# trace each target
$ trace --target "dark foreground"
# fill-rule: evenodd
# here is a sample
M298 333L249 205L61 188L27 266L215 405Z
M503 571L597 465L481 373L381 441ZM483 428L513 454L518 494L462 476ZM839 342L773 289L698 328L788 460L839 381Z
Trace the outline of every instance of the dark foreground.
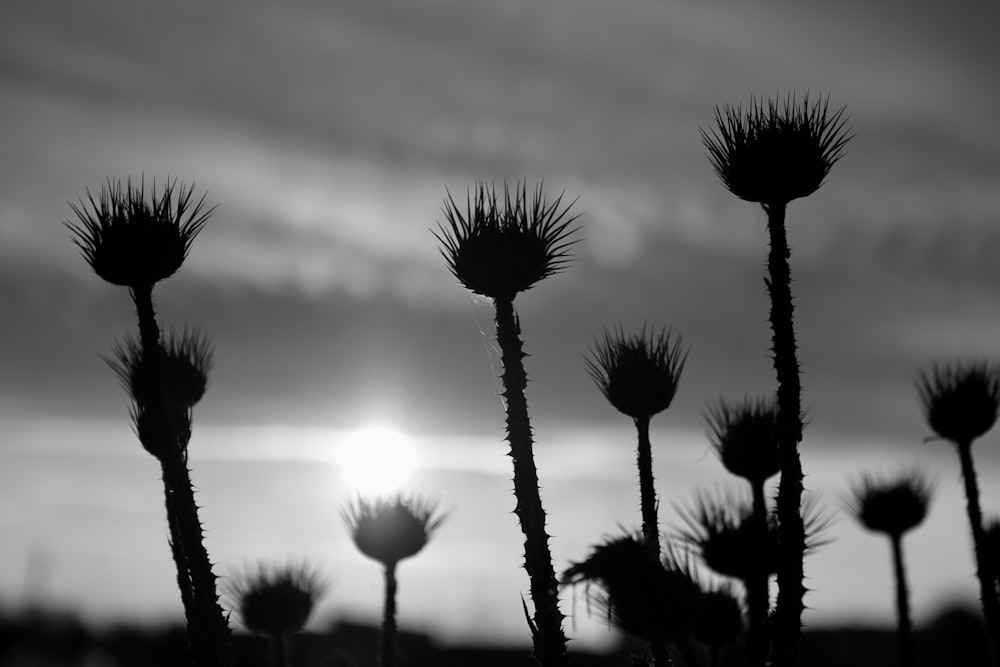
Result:
M44 614L24 614L13 617L0 617L0 667L174 667L190 665L183 627L166 627L152 630L123 626L92 633L74 618ZM895 633L880 629L806 629L802 645L802 666L884 667L898 664ZM974 613L956 609L943 612L936 620L917 631L918 664L937 667L976 667L989 664L981 618ZM295 667L373 667L377 633L376 628L341 622L325 632L302 633L294 638L291 664ZM489 667L530 665L527 650L478 646L441 648L424 635L402 633L400 637L400 667ZM631 652L639 647L622 644L618 650L607 654L574 653L572 663L576 667L629 667ZM266 645L257 637L239 634L233 639L240 667L267 667ZM738 666L743 662L731 656L723 665Z

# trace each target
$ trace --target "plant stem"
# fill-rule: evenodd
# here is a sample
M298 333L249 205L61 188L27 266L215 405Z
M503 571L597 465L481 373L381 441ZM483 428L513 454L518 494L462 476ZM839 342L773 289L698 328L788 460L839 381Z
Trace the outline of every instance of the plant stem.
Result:
M751 517L753 536L752 573L749 579L744 582L746 588L749 623L746 646L748 660L751 667L765 667L767 655L767 641L766 626L769 609L769 595L768 591L769 575L766 559L767 543L767 511L763 480L754 480L752 484L753 510Z
M396 563L387 563L384 569L385 583L383 621L380 636L380 654L379 663L380 667L395 667L396 640L397 636L396 615L396 596L397 592Z
M776 665L796 667L805 589L803 561L805 546L804 526L801 514L801 497L803 490L803 474L797 446L802 439L801 392L793 319L794 312L790 286L789 250L785 227L786 203L764 205L768 218L770 245L767 267L769 276L766 280L771 302L770 318L773 359L778 384L777 397L778 408L777 429L781 475L777 504L779 529L778 583L776 645L773 657Z
M525 395L527 378L523 365L524 353L522 349L519 324L511 299L495 299L497 340L501 350L503 369L503 394L506 410L506 426L513 466L513 479L516 501L515 512L525 537L525 569L529 575L531 597L534 607L532 634L535 658L545 667L563 667L568 664L565 635L562 626L563 617L558 604L558 589L545 528L545 514L540 498L537 473L533 456L532 436Z
M634 418L638 436L637 455L637 461L640 491L640 502L643 536L658 561L660 554L659 534L657 510L657 500L655 490L652 463L651 444L649 435L650 423L650 417Z
M286 640L286 636L281 634L276 634L268 638L271 651L271 665L274 667L286 667L289 663L287 652L288 648L288 644Z
M971 452L972 441L955 443L958 450L967 501L967 512L972 531L978 578L980 583L981 601L991 646L994 665L1000 665L1000 602L993 582L995 575L989 560L980 504L977 478Z
M161 381L158 385L161 393L146 408L161 414L155 423L164 425L164 432L146 433L145 438L157 438L159 443L143 442L147 451L156 452L162 469L172 553L178 573L177 578L188 627L188 633L194 663L200 667L224 667L231 664L230 645L230 631L217 596L216 581L204 543L202 531L187 464L187 447L190 436L190 414L173 414L165 397L166 388ZM138 316L142 356L151 363L157 377L162 378L163 349L160 343L160 332L152 302L152 286L144 286L130 290Z
M912 626L909 607L909 594L901 543L901 535L890 535L895 578L896 582L896 598L898 637L900 645L901 664L905 667L916 667L916 656L912 632Z

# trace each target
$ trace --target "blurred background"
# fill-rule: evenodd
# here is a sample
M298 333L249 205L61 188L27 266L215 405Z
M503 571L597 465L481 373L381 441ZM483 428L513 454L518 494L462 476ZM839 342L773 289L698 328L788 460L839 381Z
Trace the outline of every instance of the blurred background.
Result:
M998 5L969 3L762 3L631 0L304 2L63 2L7 0L0 14L0 610L68 610L89 625L175 621L182 615L166 539L159 470L129 429L126 396L102 358L136 325L127 292L93 276L63 227L76 203L110 179L181 180L218 206L181 271L153 292L163 327L197 326L212 335L216 352L209 393L196 410L191 460L210 552L223 578L258 560L314 562L334 583L314 622L376 621L381 609L381 570L353 549L340 510L358 493L413 492L437 498L450 517L423 553L400 566L399 625L444 643L528 645L520 598L527 590L502 425L490 305L469 295L448 272L433 235L448 191L460 202L477 179L539 182L583 216L573 266L517 298L524 337L538 468L558 571L603 537L639 524L633 425L606 403L585 372L584 356L605 327L671 327L691 350L674 405L652 422L662 526L669 534L697 489L742 491L713 455L703 431L707 403L773 391L763 278L766 243L763 213L724 190L706 160L698 129L712 127L715 106L794 92L846 106L855 137L819 192L790 206L788 218L808 426L801 449L808 491L831 517L830 544L807 559L809 628L894 622L887 541L863 531L843 509L852 482L862 473L922 468L938 482L929 519L906 543L918 627L952 604L976 604L977 590L956 458L946 443L929 441L913 382L936 361L1000 358L1000 90L996 85ZM568 632L579 648L607 649L618 637L567 593ZM1000 453L993 433L975 445L985 511L1000 514Z

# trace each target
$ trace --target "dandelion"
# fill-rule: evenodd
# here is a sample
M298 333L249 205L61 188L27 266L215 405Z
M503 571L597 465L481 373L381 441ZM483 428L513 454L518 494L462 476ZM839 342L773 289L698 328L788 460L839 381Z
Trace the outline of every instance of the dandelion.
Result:
M533 455L533 441L525 394L527 379L523 363L524 355L519 322L513 306L514 297L547 277L560 272L569 263L576 216L569 213L573 203L563 207L561 195L549 203L539 184L529 198L525 183L519 183L512 192L505 183L502 198L493 187L477 182L475 194L469 193L464 212L449 194L444 205L445 223L434 234L442 245L441 252L454 276L468 289L493 300L498 343L501 350L503 396L506 413L506 427L512 461L516 514L525 537L525 566L530 582L530 595L535 608L533 618L529 620L535 656L545 667L563 667L567 664L566 643L558 601L558 590L545 527L545 514L539 494L537 472Z
M659 533L649 430L651 418L669 407L677 390L687 353L682 353L680 336L671 339L670 331L661 331L657 334L647 334L645 328L638 334L626 335L620 326L617 331L605 331L603 339L596 344L592 358L587 359L588 372L607 400L620 412L632 418L638 432L637 462L640 484L640 502L643 530L647 543L659 554Z
M227 592L234 602L244 625L253 632L263 635L269 639L272 650L272 664L279 667L289 664L287 639L291 634L301 631L307 622L316 604L329 588L319 574L310 566L302 565L271 566L259 565L256 569L240 574L229 583Z
M770 526L765 495L765 482L779 472L778 444L776 431L777 407L773 399L745 399L736 405L720 400L708 409L707 416L709 439L723 465L729 472L746 480L751 487L753 505L750 520L739 519L739 531L757 535L742 553L748 554L749 571L742 578L746 586L749 622L747 652L751 664L759 667L765 663L767 651L765 629L769 609L768 580L773 571L769 567L770 560L776 565L776 541L774 554L759 551L768 543L768 528L778 529L776 520ZM729 517L724 517L723 527L728 528Z
M695 629L700 612L701 588L694 576L689 563L672 550L668 550L666 559L662 561L654 555L642 532L608 539L593 548L585 560L573 564L564 571L561 580L566 585L585 584L589 600L606 615L608 622L623 631L648 643L655 664L670 665L668 645L673 645L683 652L689 651L687 644Z
M928 373L921 373L917 383L918 392L928 424L939 437L951 441L955 446L959 456L967 503L967 511L973 539L983 610L990 636L995 664L1000 664L1000 603L996 587L997 565L989 558L976 473L971 451L972 443L991 429L996 422L1000 403L1000 367L983 362L975 363L955 363L944 366L936 366Z
M792 200L812 194L821 186L834 164L842 158L846 144L852 137L847 128L843 108L831 113L827 99L811 103L806 95L800 102L791 94L783 102L752 100L748 108L726 106L715 109L715 129L700 132L712 166L725 187L737 197L761 205L767 216L770 247L765 281L770 295L773 362L777 378L777 432L782 481L779 489L778 504L782 530L778 602L781 653L775 655L776 664L796 665L804 604L804 528L800 512L803 473L797 447L802 438L801 390L793 318L793 307L785 217L787 205Z
M445 517L437 513L437 503L422 499L397 496L393 498L370 500L360 498L343 510L343 518L357 547L364 555L381 563L384 567L385 587L383 623L380 639L380 657L379 664L383 667L395 666L396 618L396 595L397 589L396 568L399 561L412 557L422 550Z
M918 526L925 518L932 493L931 485L919 472L910 472L886 480L865 475L852 489L853 499L850 504L850 509L862 525L869 530L886 534L891 545L896 585L897 626L903 664L911 667L916 664L916 660L909 606L909 595L902 550L902 535Z

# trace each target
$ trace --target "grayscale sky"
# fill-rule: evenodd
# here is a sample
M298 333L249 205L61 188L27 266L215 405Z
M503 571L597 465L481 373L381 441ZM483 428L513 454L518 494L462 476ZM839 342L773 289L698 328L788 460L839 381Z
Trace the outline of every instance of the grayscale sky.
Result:
M862 473L922 467L938 482L929 523L907 540L918 623L950 601L976 598L956 457L944 443L928 442L913 382L932 362L1000 356L1000 89L996 84L996 3L765 3L631 0L306 2L11 2L0 10L0 439L0 604L14 608L29 599L76 609L92 618L158 618L180 614L165 537L159 472L129 431L126 398L102 358L135 323L126 291L101 282L80 258L63 225L77 201L110 177L194 181L218 208L181 271L153 294L164 326L196 325L211 333L217 350L209 394L197 410L191 455L212 553L222 574L259 559L309 558L336 582L319 620L378 615L381 571L353 550L338 513L351 492L336 454L358 428L382 424L412 438L418 467L405 488L439 497L452 514L426 552L401 567L400 622L450 641L527 642L519 598L525 590L490 336L491 308L464 291L447 271L433 235L447 188L460 199L477 179L544 180L546 192L575 200L582 228L572 267L517 298L525 340L540 476L559 570L617 527L638 525L632 425L604 402L584 371L583 356L604 327L671 326L691 349L677 400L652 426L664 529L678 525L674 503L689 504L695 489L733 487L703 437L702 411L710 400L772 391L763 271L766 249L763 213L723 190L704 155L698 128L711 126L714 106L795 91L846 106L856 136L820 191L790 206L788 218L808 426L802 448L807 486L835 520L831 543L808 560L810 624L892 619L888 547L841 511L850 483ZM1000 513L1000 457L992 434L976 446L987 514ZM611 637L580 601L569 633L596 647Z

